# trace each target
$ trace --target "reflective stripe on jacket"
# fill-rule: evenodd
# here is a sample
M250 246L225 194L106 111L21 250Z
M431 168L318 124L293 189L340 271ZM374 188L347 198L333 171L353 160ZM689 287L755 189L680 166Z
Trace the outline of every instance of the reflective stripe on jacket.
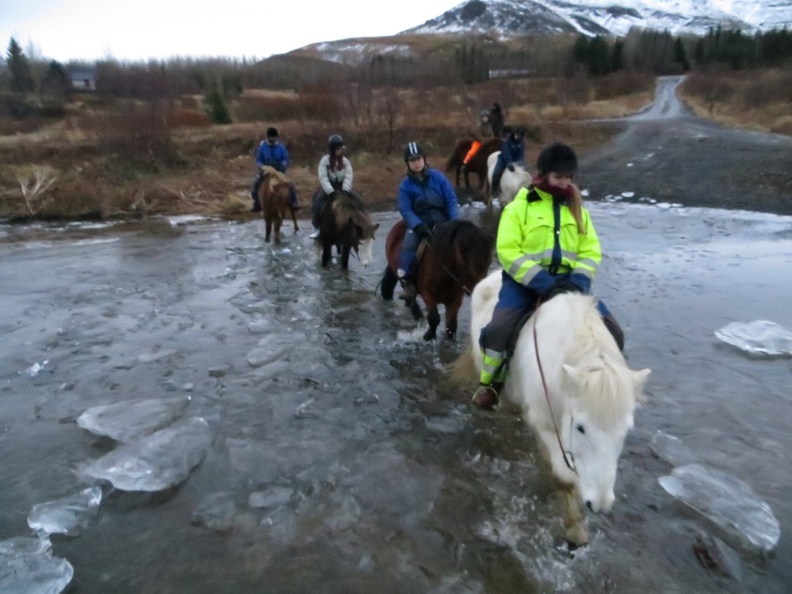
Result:
M531 190L531 201L528 188L522 188L511 203L504 208L499 225L497 237L497 256L504 270L519 283L530 288L532 280L539 276L550 274L581 274L592 281L601 260L601 250L599 241L587 210L582 208L582 217L586 233L580 233L575 219L565 202L556 206L551 195L535 188ZM560 217L557 236L555 210Z

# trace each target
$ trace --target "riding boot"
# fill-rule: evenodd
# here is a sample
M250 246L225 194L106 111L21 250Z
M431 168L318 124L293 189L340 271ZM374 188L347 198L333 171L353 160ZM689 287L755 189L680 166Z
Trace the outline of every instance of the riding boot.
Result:
M624 351L625 341L625 336L623 331L616 319L611 315L607 315L602 317L604 324L615 340L620 351Z
M500 194L500 181L502 177L505 170L505 167L501 169L496 169L493 173L493 177L492 181L491 192L493 196Z
M253 205L251 211L252 212L261 212L262 209L260 204L257 198L253 198Z
M473 404L484 410L497 411L499 404L499 393L503 386L503 382L494 382L490 385L486 384L481 384L474 393L471 402Z
M291 210L295 211L301 208L298 203L297 198L296 190L293 185L290 189L290 206Z
M398 298L405 301L408 304L412 302L416 297L417 293L417 288L414 282L411 277L405 277L402 281L402 292Z

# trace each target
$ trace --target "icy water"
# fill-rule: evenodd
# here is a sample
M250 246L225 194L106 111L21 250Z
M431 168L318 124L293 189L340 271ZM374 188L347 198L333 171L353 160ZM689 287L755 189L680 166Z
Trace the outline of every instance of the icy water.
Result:
M75 568L67 593L453 592L786 593L792 590L791 500L790 357L751 356L717 339L714 333L730 323L766 320L792 329L792 217L635 203L590 204L606 257L594 287L626 328L628 363L635 369L651 367L647 403L638 412L620 464L616 503L611 515L587 517L593 543L572 553L561 542L560 506L528 430L513 413L488 414L469 409L469 394L445 383L445 369L467 341L468 311L463 312L458 342L422 343L422 331L400 302L384 302L374 292L384 265L384 236L398 215L381 212L373 267L364 270L356 259L346 275L335 264L323 271L305 233L293 235L289 225L282 247L264 244L262 222L166 220L112 226L0 227L0 333L0 541L33 534L26 521L35 504L74 496L94 484L82 471L117 445L80 428L75 420L89 407L142 399L191 397L183 418L202 417L210 425L211 443L202 462L178 486L156 493L123 492L106 486L97 517L75 536L52 535L53 554ZM770 505L782 528L777 548L768 558L745 552L713 525L668 494L657 481L673 468L651 451L657 430L680 439L699 463L740 478ZM739 553L729 572L702 565L695 552L705 534L715 535ZM492 225L492 214L469 208L465 216Z

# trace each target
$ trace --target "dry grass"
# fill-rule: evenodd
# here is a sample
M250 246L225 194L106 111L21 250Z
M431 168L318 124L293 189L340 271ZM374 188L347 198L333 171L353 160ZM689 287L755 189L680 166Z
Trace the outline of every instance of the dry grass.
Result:
M767 69L768 70L697 74L690 76L680 89L680 95L698 116L710 119L726 126L757 131L785 134L792 134L792 73L787 70Z
M66 119L32 133L0 137L0 218L87 218L140 217L155 214L203 214L233 217L249 216L249 189L255 174L254 153L268 126L277 126L293 160L288 172L297 185L299 202L307 207L317 187L316 165L326 149L327 136L335 131L344 135L355 170L355 186L372 209L395 208L397 188L405 172L401 149L406 141L419 140L428 152L430 165L441 169L456 141L477 131L479 110L499 100L506 108L507 124L519 124L527 127L526 159L532 163L543 145L556 139L571 143L582 155L609 140L611 133L606 127L586 125L586 120L618 117L632 113L650 102L654 81L647 79L611 79L608 93L591 83L583 100L559 105L557 81L545 79L510 80L456 88L381 90L362 98L365 116L342 110L328 119L323 111L327 97L308 100L292 92L245 91L244 98L265 103L309 105L311 109L277 118L261 113L255 120L223 126L208 125L199 113L200 97L186 97L166 116L167 129L153 125L162 112L134 109L121 118L117 106L73 106ZM35 166L58 172L56 180L37 194L35 203L26 203L18 177ZM774 120L776 129L791 129L792 117L778 109ZM391 128L383 110L394 97L398 101ZM151 149L162 148L162 155L152 155ZM624 91L613 97L611 87Z

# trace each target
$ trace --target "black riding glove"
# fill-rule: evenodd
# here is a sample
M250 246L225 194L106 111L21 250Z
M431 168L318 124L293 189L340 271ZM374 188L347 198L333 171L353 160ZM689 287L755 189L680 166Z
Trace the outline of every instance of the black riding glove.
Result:
M419 224L412 230L420 240L427 239L431 237L431 232L429 228L424 224Z
M508 170L511 172L513 172L515 171L515 167L514 164L509 164L508 166Z
M560 280L556 282L553 288L548 295L548 299L556 295L564 293L581 293L583 292L580 287L568 280Z

